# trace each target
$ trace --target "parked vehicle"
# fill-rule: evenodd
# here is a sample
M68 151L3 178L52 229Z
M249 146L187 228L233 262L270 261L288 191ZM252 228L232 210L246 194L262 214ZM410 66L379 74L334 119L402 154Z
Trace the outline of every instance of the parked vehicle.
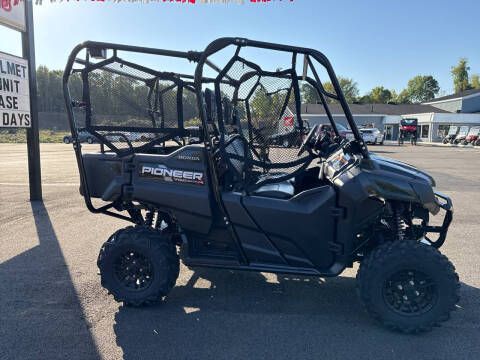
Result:
M307 135L310 130L310 125L308 121L303 121L303 127L301 128L296 127L292 126L290 131L282 133L275 134L268 137L268 142L272 145L278 145L287 148L300 146L303 141L304 137ZM293 117L291 117L291 118L293 122Z
M469 126L461 126L457 135L454 140L454 144L463 144L468 134L469 130Z
M442 139L443 144L447 144L448 143L453 144L456 137L459 131L459 127L457 126L450 126L447 134L443 140Z
M352 130L348 128L341 124L337 123L336 122L336 126L338 130L340 136L348 140L354 140L355 138L355 136Z
M480 130L480 126L473 126L475 127L471 127L468 133L463 142L464 145L470 144L474 145L477 141L479 138Z
M364 140L367 144L372 144L376 145L377 143L381 145L383 145L384 141L384 135L381 131L376 128L366 128L362 129L359 129L362 136Z
M335 125L338 131L338 135L343 138L349 140L353 140L354 138L353 132L342 124L336 122ZM320 124L319 127L319 131L322 132L326 132L330 134L331 138L334 138L336 135L332 125L328 124Z
M78 138L77 138L79 143L85 143L92 144L96 142L96 138L89 132L85 130L79 130L78 134ZM72 143L74 138L70 135L65 135L63 139L63 143L68 144Z
M445 241L452 218L452 200L435 190L435 181L430 175L405 163L371 154L356 125L330 62L322 53L312 49L234 38L214 40L203 52L184 52L91 42L82 43L73 50L64 72L64 92L70 126L74 134L77 127L69 86L74 62L75 72L82 71L82 82L103 71L135 79L139 94L147 94L151 100L142 120L146 125L137 131L156 134L156 139L147 144L133 143L131 147L118 148L105 141L106 152L89 153L81 146L74 146L81 176L81 191L89 210L129 221L134 225L116 231L102 246L98 259L101 283L117 301L136 306L155 302L165 297L174 286L179 274L179 261L190 267L209 267L219 270L244 270L312 276L338 276L345 269L360 263L357 279L358 293L368 313L389 328L409 333L425 332L447 320L458 302L459 280L453 265L439 250ZM313 126L298 148L281 148L254 139L262 126L277 129L287 106L296 106L291 112L300 113L299 89L302 81L307 81L326 100L322 102L335 137L319 125ZM173 95L193 90L199 110L204 142L200 144L177 144L166 140L185 135L182 98ZM197 61L193 83L192 75L159 71L127 59L141 59L140 54L175 57L175 63ZM339 101L353 138L342 137L329 108L330 98ZM129 132L133 128L122 121L118 125L97 123L92 111L85 111L85 122L90 130ZM164 111L172 98L177 99L175 121L160 123L156 120L166 118ZM290 68L273 72L262 69L279 67L274 61L278 52L286 53ZM113 56L101 62L88 64L91 49L97 54L101 48ZM260 58L249 56L249 50L272 51L267 64L257 64ZM297 76L295 69L299 63L306 64L304 73L312 76ZM78 53L87 53L86 67L78 66ZM326 91L321 80L332 83L335 95ZM442 218L441 225L430 224L430 219L437 215ZM87 86L82 96L95 104ZM330 77L322 80L316 75L321 71ZM92 199L106 202L95 208ZM223 62L215 65L212 57ZM208 78L203 72L208 64ZM295 126L301 128L297 118Z
M411 145L416 145L417 139L418 123L417 119L413 118L406 118L401 120L400 124L399 135L398 143L400 145L404 143L405 139L410 140Z

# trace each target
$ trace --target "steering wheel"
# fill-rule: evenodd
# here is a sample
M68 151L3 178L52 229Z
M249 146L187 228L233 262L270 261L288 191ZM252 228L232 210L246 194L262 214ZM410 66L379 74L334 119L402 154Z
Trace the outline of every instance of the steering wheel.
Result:
M303 154L307 148L308 145L312 140L316 134L319 126L317 123L309 132L303 141L297 154L297 156L299 156Z

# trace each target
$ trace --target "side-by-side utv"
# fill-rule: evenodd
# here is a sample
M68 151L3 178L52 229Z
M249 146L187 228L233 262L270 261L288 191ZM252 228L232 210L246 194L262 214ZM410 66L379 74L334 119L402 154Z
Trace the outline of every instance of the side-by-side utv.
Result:
M120 302L136 306L161 300L173 288L179 273L179 258L188 266L292 274L323 277L336 276L358 262L357 288L360 298L371 315L390 328L410 333L427 330L448 319L458 300L459 280L453 265L439 250L445 241L453 212L451 199L435 190L435 181L427 174L407 164L375 155L369 152L355 123L332 67L326 57L316 50L236 38L221 38L213 42L202 52L183 52L85 41L73 50L64 72L64 92L81 182L80 191L89 210L129 221L133 225L114 232L101 248L98 260L102 285ZM333 133L310 120L309 131L301 110L302 91L306 89L314 92L323 105ZM333 103L338 103L353 134L353 140L341 136L329 107ZM285 131L285 125L305 136L287 146L278 143L274 135ZM83 128L94 135L99 145L80 144L77 131ZM436 226L429 223L432 216L441 217ZM323 84L330 81L335 91L327 91ZM197 126L199 133L192 137L188 129ZM167 70L173 64L184 72Z
M410 141L411 145L416 145L417 141L418 129L418 123L417 119L413 118L404 118L406 119L401 119L400 123L399 132L398 144L403 145L406 139Z
M449 144L447 143L453 144L456 137L459 131L459 127L457 126L452 126L454 125L450 126L448 132L441 142L444 144Z

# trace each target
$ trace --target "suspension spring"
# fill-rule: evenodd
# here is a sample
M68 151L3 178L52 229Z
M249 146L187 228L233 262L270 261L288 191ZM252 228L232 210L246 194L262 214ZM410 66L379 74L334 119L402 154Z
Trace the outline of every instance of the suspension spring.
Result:
M396 234L397 240L404 240L405 236L405 224L401 217L401 213L396 205L392 210L393 210L394 223L394 227Z
M150 227L152 226L153 222L153 220L155 212L153 211L147 211L146 215L145 216L145 226Z

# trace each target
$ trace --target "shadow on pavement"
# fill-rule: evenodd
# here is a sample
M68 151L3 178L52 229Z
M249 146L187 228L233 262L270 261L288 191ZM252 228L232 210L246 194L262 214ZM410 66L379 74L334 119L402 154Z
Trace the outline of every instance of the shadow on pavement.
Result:
M81 306L47 210L42 202L32 202L31 206L39 241L38 245L1 264L0 269L0 359L95 359L100 358L94 342L86 325Z
M116 315L114 329L117 339L117 345L122 347L125 359L309 359L351 358L354 353L356 359L389 358L471 358L479 350L478 327L478 315L455 312L450 322L430 333L413 336L409 336L391 332L377 325L363 310L356 296L355 279L343 277L324 280L291 276L278 276L277 283L268 282L266 278L260 274L202 269L195 272L186 285L174 288L166 301L155 306L140 308L120 307ZM470 323L459 338L458 328L465 325L458 316L469 318ZM198 279L207 279L211 286L202 288L197 287ZM465 285L470 293L469 297L480 295L479 290Z

